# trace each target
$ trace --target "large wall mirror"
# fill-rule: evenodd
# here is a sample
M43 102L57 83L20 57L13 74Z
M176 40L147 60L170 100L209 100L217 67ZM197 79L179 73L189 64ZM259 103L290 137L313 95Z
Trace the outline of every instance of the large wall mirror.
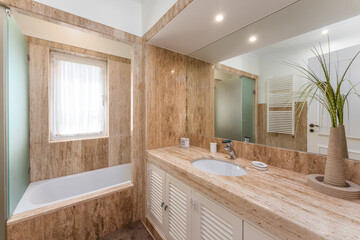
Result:
M328 19L320 18L318 22L313 22L313 29L302 26L311 24L307 21L294 23L289 21L293 28L299 29L299 33L279 41L264 39L262 20L232 34L240 36L242 31L248 37L244 49L240 51L238 45L234 45L234 55L229 58L231 37L227 37L228 44L224 48L225 55L214 49L224 43L224 38L190 55L206 61L198 61L191 58L187 59L187 133L212 136L314 153L326 154L328 142L330 123L329 116L316 99L310 103L310 99L299 99L302 86L309 81L291 64L298 64L322 77L320 64L311 49L321 44L327 63L331 68L331 75L336 82L336 73L343 73L353 57L360 49L360 16L350 11L343 15ZM345 110L344 117L344 124L346 129L349 152L349 158L360 160L360 97L353 93L349 98L349 103ZM346 79L351 81L344 86L344 93L355 85L356 92L360 93L360 56L353 63L346 75ZM268 17L264 22L268 22L274 19L286 21L286 11L294 11L286 8ZM330 52L328 46L328 37L330 41ZM209 59L214 59L210 65Z

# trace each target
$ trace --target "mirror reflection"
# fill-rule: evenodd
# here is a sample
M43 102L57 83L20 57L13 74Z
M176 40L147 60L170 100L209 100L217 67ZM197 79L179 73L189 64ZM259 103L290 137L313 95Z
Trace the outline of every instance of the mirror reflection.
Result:
M343 73L353 57L360 49L360 33L357 29L360 24L360 16L356 16L297 36L238 56L213 65L200 61L189 59L187 63L187 131L192 134L199 134L278 147L323 154L327 153L329 130L331 123L328 114L316 99L300 99L299 95L303 86L309 81L291 64L299 65L307 69L311 69L318 75L324 78L319 62L312 51L316 47L322 46L326 62L331 68L332 81L336 84L336 73ZM360 97L356 94L352 94L344 111L344 123L347 135L349 158L360 160L360 110ZM349 81L344 88L344 93L351 88L355 89L354 93L360 93L360 60L358 56L351 66L345 77ZM251 43L262 40L252 36Z
M215 109L214 107L215 129L215 137L228 138L241 141L254 142L255 138L255 80L238 74L234 74L215 69L214 75L215 84L214 89L215 94L214 99Z

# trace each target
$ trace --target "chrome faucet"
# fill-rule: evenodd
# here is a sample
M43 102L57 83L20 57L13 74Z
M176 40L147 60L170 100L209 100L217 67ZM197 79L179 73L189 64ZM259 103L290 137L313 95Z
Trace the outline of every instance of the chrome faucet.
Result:
M231 140L224 140L221 142L226 144L225 151L226 149L227 153L228 151L231 159L236 159L236 155L232 144Z

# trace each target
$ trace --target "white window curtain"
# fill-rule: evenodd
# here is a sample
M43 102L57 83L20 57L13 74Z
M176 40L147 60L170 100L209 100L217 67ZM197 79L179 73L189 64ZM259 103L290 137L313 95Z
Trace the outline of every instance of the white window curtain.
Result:
M58 139L84 137L93 137L106 134L106 62L75 56L60 53L52 52L51 57L51 139Z

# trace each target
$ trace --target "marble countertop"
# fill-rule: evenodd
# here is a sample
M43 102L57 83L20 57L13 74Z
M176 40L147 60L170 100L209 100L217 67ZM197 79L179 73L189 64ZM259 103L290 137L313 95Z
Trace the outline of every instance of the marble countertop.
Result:
M183 148L179 146L175 146L149 150L147 152L147 160L151 162L211 198L235 212L243 219L260 227L278 239L292 239L315 240L320 239L343 240L351 240L360 239L360 201L348 201L330 197L312 190L306 183L306 175L270 166L267 171L260 171L253 168L249 160L239 158L233 161L229 159L227 155L220 153L212 154L206 149L197 147ZM216 175L204 172L192 166L191 161L202 158L213 158L225 160L246 168L248 175L233 177Z

